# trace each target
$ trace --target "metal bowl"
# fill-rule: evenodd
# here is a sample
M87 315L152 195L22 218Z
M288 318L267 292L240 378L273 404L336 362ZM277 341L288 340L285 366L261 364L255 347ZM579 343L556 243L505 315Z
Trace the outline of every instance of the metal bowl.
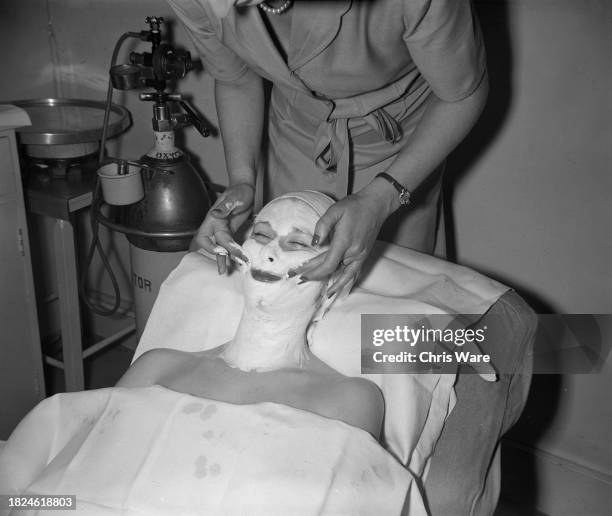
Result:
M101 139L106 102L80 99L60 99L48 98L42 99L15 101L11 103L25 110L31 119L32 125L18 129L19 141L26 145L64 145L97 142ZM131 124L130 112L126 108L112 103L109 117L107 137L111 138L125 131Z

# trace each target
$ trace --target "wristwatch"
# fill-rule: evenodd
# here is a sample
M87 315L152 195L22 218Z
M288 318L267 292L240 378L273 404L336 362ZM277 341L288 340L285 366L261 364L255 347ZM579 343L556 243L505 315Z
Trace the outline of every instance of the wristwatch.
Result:
M400 204L406 206L410 204L411 196L411 192L407 189L401 184L388 174L383 172L376 175L376 177L381 177L387 181L398 191Z

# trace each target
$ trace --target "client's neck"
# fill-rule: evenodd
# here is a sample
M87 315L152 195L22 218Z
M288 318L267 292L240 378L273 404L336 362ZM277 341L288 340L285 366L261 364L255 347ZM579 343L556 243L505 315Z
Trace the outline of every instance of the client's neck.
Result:
M306 331L312 317L312 313L296 313L288 314L286 310L276 310L262 309L257 306L245 306L235 337L226 347L223 353L224 360L231 366L247 371L268 371L277 369L302 367L308 359L309 354L306 338Z

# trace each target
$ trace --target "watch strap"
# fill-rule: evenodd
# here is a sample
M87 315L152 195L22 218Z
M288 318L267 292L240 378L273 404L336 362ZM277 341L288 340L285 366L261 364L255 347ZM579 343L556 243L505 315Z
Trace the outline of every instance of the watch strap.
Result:
M384 179L390 183L397 191L399 195L399 201L403 206L410 204L411 192L407 189L400 183L387 173L383 172L376 175L376 177L380 177Z

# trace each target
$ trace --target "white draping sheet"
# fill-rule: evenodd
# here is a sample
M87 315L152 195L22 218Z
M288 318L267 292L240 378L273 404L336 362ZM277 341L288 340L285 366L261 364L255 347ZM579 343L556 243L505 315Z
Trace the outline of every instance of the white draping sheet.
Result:
M364 269L359 286L345 299L338 300L321 322L317 324L311 339L311 350L320 358L343 374L350 376L360 376L361 353L360 340L361 314L484 314L508 288L470 269L427 255L391 244L377 242ZM162 286L135 354L135 358L150 349L169 348L187 351L197 351L218 346L233 338L241 314L243 303L238 284L240 275L218 276L215 262L197 253L189 253L169 276ZM382 374L366 376L381 388L385 400L384 445L416 475L423 475L445 421L455 402L453 374Z
M103 515L230 515L399 514L408 493L410 516L426 514L420 494L411 474L403 467L366 432L341 422L275 403L238 405L204 399L156 386L132 389L116 388L56 395L40 403L19 425L0 454L0 493L73 494L77 496L77 512L67 510L64 514Z

